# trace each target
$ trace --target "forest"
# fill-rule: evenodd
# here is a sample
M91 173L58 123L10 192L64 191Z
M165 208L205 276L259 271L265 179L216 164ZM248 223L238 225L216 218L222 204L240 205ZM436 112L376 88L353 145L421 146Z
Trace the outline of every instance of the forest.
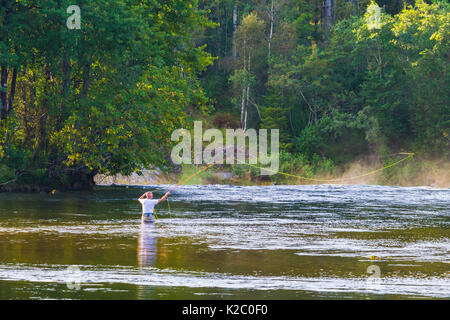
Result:
M247 0L116 0L76 1L81 9L81 29L67 28L69 0L1 0L0 19L1 118L0 123L0 190L33 191L59 189L84 189L93 186L93 177L98 174L129 174L147 168L157 167L169 172L174 169L170 161L171 133L176 128L190 128L194 120L202 119L206 126L218 128L275 128L280 130L280 171L310 176L333 176L341 173L356 160L383 166L396 161L402 152L415 152L415 161L383 173L381 183L394 184L432 170L450 168L450 126L449 67L450 6L446 0ZM232 171L243 179L256 179L251 169L233 166ZM279 177L271 177L279 183Z

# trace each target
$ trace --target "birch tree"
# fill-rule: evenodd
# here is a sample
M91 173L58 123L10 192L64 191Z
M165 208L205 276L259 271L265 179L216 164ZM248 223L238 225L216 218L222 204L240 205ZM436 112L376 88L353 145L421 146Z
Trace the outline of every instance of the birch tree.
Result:
M239 56L238 67L230 79L233 83L235 89L238 93L240 103L241 115L240 120L241 124L241 128L245 130L247 126L248 110L249 105L253 104L257 109L258 107L251 95L251 88L255 83L256 79L254 73L253 60L257 61L261 59L253 59L261 53L262 45L264 41L265 35L264 31L265 27L263 21L259 19L255 13L251 13L243 19L242 24L236 29L236 43L240 46L236 49L239 51Z

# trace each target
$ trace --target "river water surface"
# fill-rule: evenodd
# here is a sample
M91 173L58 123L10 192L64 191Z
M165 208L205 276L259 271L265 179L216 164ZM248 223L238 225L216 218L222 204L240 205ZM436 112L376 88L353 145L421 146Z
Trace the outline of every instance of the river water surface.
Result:
M450 189L336 185L247 187L210 185L206 186L184 186L176 189L170 197L170 211L167 202L157 205L158 223L142 224L140 218L140 204L135 200L144 192L143 188L99 187L87 193L37 194L0 194L0 299L337 299L450 298L450 252ZM157 186L167 191L172 186Z

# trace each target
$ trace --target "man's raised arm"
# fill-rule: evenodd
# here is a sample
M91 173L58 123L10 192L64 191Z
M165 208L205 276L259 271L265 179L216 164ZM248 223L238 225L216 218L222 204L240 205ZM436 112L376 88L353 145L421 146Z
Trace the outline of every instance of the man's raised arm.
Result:
M167 200L167 198L170 193L170 191L166 193L162 198L158 200L158 204L159 203L165 200L166 198Z
M147 193L149 192L144 192L146 193L142 194L138 200L145 199L143 198L147 197Z

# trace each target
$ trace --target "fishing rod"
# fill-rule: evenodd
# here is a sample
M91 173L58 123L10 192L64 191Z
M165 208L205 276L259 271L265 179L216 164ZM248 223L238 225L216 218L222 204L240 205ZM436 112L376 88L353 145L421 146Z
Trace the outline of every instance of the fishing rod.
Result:
M196 172L181 182L177 184L174 188L169 191L169 193L176 189L177 188L185 183L193 177L198 174L216 164L214 163L207 166Z
M213 163L199 170L190 176L179 183L173 188L169 191L166 193L170 193L171 192L188 181L189 180L198 174L204 171L215 164L216 163ZM168 204L168 208L170 217L171 217L171 211L169 202L168 197L166 199ZM155 211L155 217L158 221L159 218L157 216ZM157 190L152 190L154 191L161 190L163 189L155 189Z

